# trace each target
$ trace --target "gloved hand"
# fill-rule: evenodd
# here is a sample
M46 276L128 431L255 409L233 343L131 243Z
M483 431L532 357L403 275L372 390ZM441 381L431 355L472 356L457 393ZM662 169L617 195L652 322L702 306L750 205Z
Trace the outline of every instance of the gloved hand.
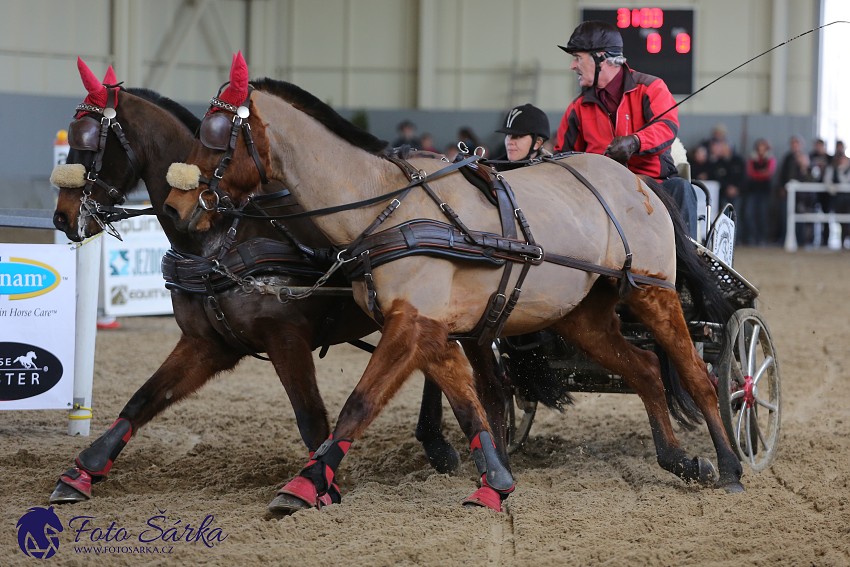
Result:
M615 137L605 151L605 155L624 165L627 163L632 154L639 150L640 144L638 137L634 135Z

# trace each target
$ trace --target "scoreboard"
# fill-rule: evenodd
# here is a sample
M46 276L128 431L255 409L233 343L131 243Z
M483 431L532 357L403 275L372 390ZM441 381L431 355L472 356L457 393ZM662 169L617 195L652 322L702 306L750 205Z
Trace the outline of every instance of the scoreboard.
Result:
M692 9L666 9L651 7L624 7L608 9L582 9L582 21L593 20L601 20L615 25L622 35L624 44L624 54L628 61L628 65L635 70L662 78L668 86L672 94L684 95L692 93L694 81L693 76L694 15Z

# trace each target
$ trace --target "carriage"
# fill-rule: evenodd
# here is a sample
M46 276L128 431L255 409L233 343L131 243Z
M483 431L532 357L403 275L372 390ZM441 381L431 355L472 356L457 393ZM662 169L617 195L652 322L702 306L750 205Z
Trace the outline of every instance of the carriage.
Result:
M701 259L715 276L723 294L737 309L728 321L687 320L691 337L709 368L717 391L721 414L727 434L740 459L754 471L760 471L770 466L776 454L780 431L780 373L773 341L767 325L757 308L758 290L733 268L735 210L728 204L711 224L710 192L701 181L693 180L692 185L705 194L706 209L699 217L705 237L694 243ZM612 373L585 357L581 351L554 334L546 340L510 346L513 352L537 350L566 392L603 393L633 393L621 377ZM528 440L539 402L524 395L514 387L513 398L506 413L510 452L519 451ZM656 345L651 333L640 323L629 320L628 313L621 313L622 332L631 343L655 351ZM679 290L685 316L692 312L688 290ZM503 353L506 339L500 339L502 345L496 345L495 352L500 361L511 356Z

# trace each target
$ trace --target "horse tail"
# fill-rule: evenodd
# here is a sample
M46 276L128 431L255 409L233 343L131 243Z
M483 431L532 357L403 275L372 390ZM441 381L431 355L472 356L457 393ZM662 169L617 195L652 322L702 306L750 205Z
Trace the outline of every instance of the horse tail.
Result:
M686 293L690 294L695 312L687 314L696 319L724 323L729 320L736 309L722 293L716 278L697 253L697 249L690 237L676 205L667 191L662 185L652 178L641 176L641 178L663 202L673 222L675 239L677 288L680 294ZM692 398L684 389L676 371L666 354L656 349L661 367L661 373L670 413L685 429L692 429L702 421L702 415ZM721 340L725 342L725 335Z

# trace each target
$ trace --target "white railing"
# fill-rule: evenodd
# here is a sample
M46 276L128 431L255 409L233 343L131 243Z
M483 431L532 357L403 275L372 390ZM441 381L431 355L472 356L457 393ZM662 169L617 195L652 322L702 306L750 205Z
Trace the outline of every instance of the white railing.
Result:
M809 182L801 182L792 180L785 185L787 193L787 202L786 209L787 213L786 234L784 247L787 252L795 252L798 248L796 233L796 223L814 223L828 226L829 231L828 248L834 250L840 250L842 245L841 238L841 223L850 223L850 213L816 212L809 212L797 213L796 208L796 193L828 193L834 195L838 193L850 193L850 184L833 184Z

